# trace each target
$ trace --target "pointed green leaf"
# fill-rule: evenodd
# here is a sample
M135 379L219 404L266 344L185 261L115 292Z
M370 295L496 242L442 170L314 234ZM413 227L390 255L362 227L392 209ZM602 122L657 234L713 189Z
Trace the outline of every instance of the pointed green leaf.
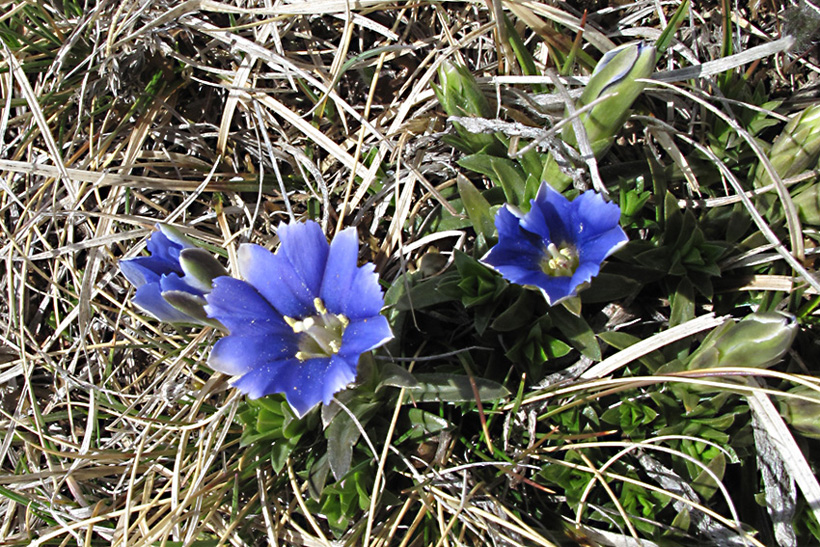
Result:
M457 177L457 184L460 196L466 212L477 234L483 234L486 239L490 239L494 237L495 231L494 219L489 202L484 198L476 187L463 176L460 173Z

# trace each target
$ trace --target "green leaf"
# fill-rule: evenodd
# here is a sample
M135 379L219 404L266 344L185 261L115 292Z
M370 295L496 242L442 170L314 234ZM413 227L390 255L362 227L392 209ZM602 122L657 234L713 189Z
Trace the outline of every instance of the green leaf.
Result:
M515 302L511 305L494 320L490 327L495 331L500 332L512 332L532 323L533 316L535 305L533 301L541 297L529 290L523 290L519 295Z
M458 164L462 167L484 175L491 179L495 185L503 188L507 201L513 205L524 206L524 197L526 185L526 177L517 164L508 159L482 154L471 154L459 160Z
M622 350L642 340L637 337L621 331L607 331L598 334L598 337L607 344L618 350ZM647 367L651 372L655 373L659 368L665 364L665 360L662 354L656 350L644 356L639 358L639 361Z
M329 462L327 454L325 453L312 463L308 469L307 478L308 492L313 500L319 500L325 488L330 470Z
M494 218L490 210L491 206L488 201L484 198L476 187L460 173L457 177L457 184L460 196L466 212L477 234L482 234L488 240L494 237L495 231Z
M275 474L280 473L284 468L288 459L298 444L301 435L300 435L286 441L282 440L274 443L271 447L270 460Z
M388 291L385 300L386 305L393 305L394 309L398 311L418 310L457 299L454 295L443 289L446 285L459 279L458 272L450 271L443 274L426 279L420 280L412 274L398 277Z
M673 327L695 318L695 299L694 288L690 280L684 277L680 281L674 293L671 298L671 312L669 320L669 328Z
M656 42L655 46L659 56L663 54L672 42L674 35L683 22L686 20L689 10L690 0L684 0L678 7L674 14L669 20L666 26Z
M415 440L428 437L453 427L451 423L445 419L433 413L414 407L410 407L407 412L407 416L411 424L409 429L402 440Z
M602 358L600 347L594 332L584 319L576 316L559 305L550 309L550 315L553 320L554 325L566 336L570 343L585 356L595 361L600 361Z
M391 363L387 363L382 366L380 383L378 384L377 391L383 386L387 386L401 388L410 388L418 386L418 381L409 371L402 367Z
M682 507L681 511L678 514L673 520L670 527L681 530L683 532L687 532L689 528L690 524L690 513L686 507Z
M475 395L468 376L442 373L420 373L414 375L420 384L409 389L414 400L418 402L466 402L475 400ZM479 398L484 402L502 398L509 395L509 391L498 383L482 378L474 378Z
M327 451L329 465L334 477L338 481L349 471L352 460L353 451L361 434L357 426L349 414L342 409L332 420L325 431L325 435L327 439ZM347 403L347 407L356 417L363 426L380 405L376 402L370 402L354 399ZM331 407L337 403L331 403Z
M618 301L637 293L641 289L642 283L633 278L606 272L602 272L591 280L590 285L580 293L581 302L586 304L601 303L609 303Z

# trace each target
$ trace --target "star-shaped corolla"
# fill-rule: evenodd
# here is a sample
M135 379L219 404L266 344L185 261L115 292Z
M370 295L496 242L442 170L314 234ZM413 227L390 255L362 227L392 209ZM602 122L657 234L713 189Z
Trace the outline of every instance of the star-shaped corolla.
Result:
M543 181L536 197L531 203L531 210L525 214L506 204L498 212L495 220L499 241L482 260L512 283L537 287L550 305L577 294L578 289L599 273L602 261L627 241L627 236L619 225L620 209L616 204L607 202L595 191L585 191L571 202Z
M150 255L121 260L119 266L124 275L137 289L133 302L159 320L174 323L192 323L211 324L204 314L203 307L205 303L204 296L211 288L211 279L227 273L217 260L206 251L196 246L183 234L172 226L157 224L158 230L151 235L147 244Z
M330 245L318 224L310 221L305 223L281 224L278 230L281 246L275 254L258 245L243 244L238 251L238 271L243 280L226 277L216 278L212 291L206 296L208 316L221 322L230 334L217 342L210 355L209 365L216 370L237 377L233 385L253 399L274 393L283 393L296 414L301 416L320 402L328 404L336 393L354 381L360 355L380 346L393 337L386 318L379 313L385 301L372 263L357 267L358 239L355 228L348 228L337 234Z

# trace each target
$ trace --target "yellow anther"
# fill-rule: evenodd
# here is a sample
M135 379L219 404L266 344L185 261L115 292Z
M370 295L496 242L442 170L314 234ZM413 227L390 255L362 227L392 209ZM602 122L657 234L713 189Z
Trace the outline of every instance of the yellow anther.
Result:
M570 276L574 273L578 266L579 260L576 249L571 246L558 246L552 242L547 245L545 255L541 262L542 271L551 276Z

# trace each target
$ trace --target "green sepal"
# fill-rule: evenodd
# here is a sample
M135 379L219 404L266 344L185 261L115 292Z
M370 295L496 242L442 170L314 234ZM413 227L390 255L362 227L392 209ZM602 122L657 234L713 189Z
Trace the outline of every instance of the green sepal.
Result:
M229 275L227 271L209 252L204 249L196 247L197 248L187 248L180 251L179 260L180 265L185 275L185 281L194 287L204 292L211 291L213 279L217 277Z
M200 323L213 326L218 328L222 326L217 320L209 318L203 307L207 304L205 298L183 291L170 290L161 293L164 300L176 309Z

